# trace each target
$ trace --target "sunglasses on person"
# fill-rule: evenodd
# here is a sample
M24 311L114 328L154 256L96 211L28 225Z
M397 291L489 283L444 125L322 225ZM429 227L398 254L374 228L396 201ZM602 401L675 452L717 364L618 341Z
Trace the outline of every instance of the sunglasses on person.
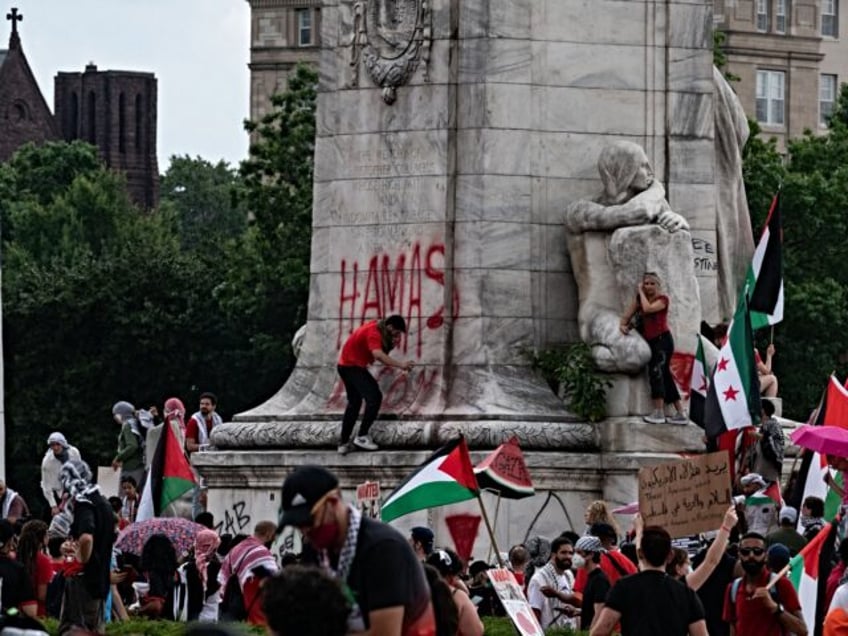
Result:
M755 556L762 556L765 552L765 548L739 548L739 552L740 556L749 556L753 554Z

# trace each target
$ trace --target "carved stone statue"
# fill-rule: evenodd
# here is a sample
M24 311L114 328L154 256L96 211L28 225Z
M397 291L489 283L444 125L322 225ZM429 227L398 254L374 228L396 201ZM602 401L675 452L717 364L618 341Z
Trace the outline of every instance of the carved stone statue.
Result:
M578 322L581 339L590 345L595 363L602 371L634 374L643 369L650 358L650 350L644 339L633 331L624 335L619 328L622 312L633 301L638 282L645 271L658 271L671 300L669 314L673 331L676 318L684 317L685 328L695 333L700 316L700 299L694 272L692 247L687 220L670 209L662 185L654 179L649 161L643 149L635 143L619 140L602 149L597 165L604 190L595 200L579 200L568 205L565 212L568 248L573 271L578 287L579 305ZM689 348L684 337L683 350Z

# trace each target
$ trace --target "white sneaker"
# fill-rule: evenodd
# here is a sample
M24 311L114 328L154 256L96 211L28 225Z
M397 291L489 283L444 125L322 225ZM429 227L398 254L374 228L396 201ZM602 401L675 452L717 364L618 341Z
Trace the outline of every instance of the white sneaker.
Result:
M663 412L661 410L657 410L648 415L644 416L643 419L645 422L653 424L660 424L665 423L666 419Z
M355 437L353 441L353 445L363 450L370 451L375 451L379 449L379 446L373 441L369 435L361 435Z
M351 448L349 443L345 443L338 445L337 450L339 454L344 456L350 452Z
M668 419L668 422L675 425L688 425L689 419L685 412L679 412L675 414L675 415Z

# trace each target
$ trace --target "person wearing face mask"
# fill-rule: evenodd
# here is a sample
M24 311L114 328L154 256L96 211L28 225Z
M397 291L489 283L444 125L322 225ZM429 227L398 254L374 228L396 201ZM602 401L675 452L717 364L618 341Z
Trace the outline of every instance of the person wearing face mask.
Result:
M761 534L750 532L742 537L738 550L741 566L745 574L728 585L723 614L723 620L731 625L730 634L744 636L781 636L787 632L802 636L808 633L801 611L799 599L791 582L785 576L773 582L774 574L769 572L767 567L766 540ZM774 583L771 589L766 589L770 582Z
M543 566L535 571L528 585L527 593L528 601L543 629L554 627L576 628L576 621L573 617L576 613L576 607L579 603L579 598L573 593L574 576L571 570L573 563L574 547L569 539L561 536L552 541L550 560Z
M242 590L244 605L247 610L247 622L252 625L266 625L266 618L262 609L261 596L261 587L265 578L276 573L279 569L270 548L276 533L276 524L270 521L261 521L255 526L253 535L245 539L229 551L221 564L218 576L218 581L223 592L231 576L235 575Z
M436 623L429 589L422 566L405 537L391 526L364 516L354 507L343 502L337 477L322 467L306 465L299 468L287 476L282 486L279 531L288 526L298 527L306 547L316 553L318 563L342 583L348 598L353 601L348 621L348 632L366 632L370 636L436 636Z
M575 554L572 562L574 569L584 569L588 574L583 596L580 615L581 629L588 631L592 627L595 617L599 615L604 605L611 586L610 582L600 565L602 553L604 549L599 539L590 535L579 538L575 546Z

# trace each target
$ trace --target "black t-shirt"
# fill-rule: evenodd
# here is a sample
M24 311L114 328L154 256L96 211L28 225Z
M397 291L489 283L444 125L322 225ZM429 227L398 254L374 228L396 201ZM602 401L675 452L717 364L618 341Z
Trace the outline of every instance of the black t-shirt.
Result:
M609 580L605 573L599 567L589 573L583 593L583 599L581 607L581 623L582 629L588 631L594 618L595 612L595 604L600 603L605 603L611 587Z
M5 556L0 556L0 581L2 581L2 607L4 611L14 608L18 608L21 604L35 601L29 576L22 564Z
M364 517L360 526L355 556L346 581L361 611L366 628L369 627L368 614L372 611L397 606L404 606L404 627L408 626L429 614L432 620L432 611L430 603L430 592L423 568L405 537L389 525Z
M711 636L729 636L730 631L729 624L724 622L722 618L726 589L734 578L734 567L737 560L725 553L714 570L697 592L699 598L703 604L708 632ZM703 562L706 552L705 548L692 559L692 565L694 569Z
M86 589L93 598L106 599L110 585L109 580L112 549L115 538L112 508L104 497L97 492L90 496L91 503L79 501L74 502L74 520L71 527L71 535L75 540L84 534L90 534L93 538L93 545L91 555L83 570L83 577Z
M606 607L621 613L622 636L682 636L688 634L689 625L698 621L704 619L704 609L695 592L685 585L661 572L653 570L648 570L619 579L607 595Z

